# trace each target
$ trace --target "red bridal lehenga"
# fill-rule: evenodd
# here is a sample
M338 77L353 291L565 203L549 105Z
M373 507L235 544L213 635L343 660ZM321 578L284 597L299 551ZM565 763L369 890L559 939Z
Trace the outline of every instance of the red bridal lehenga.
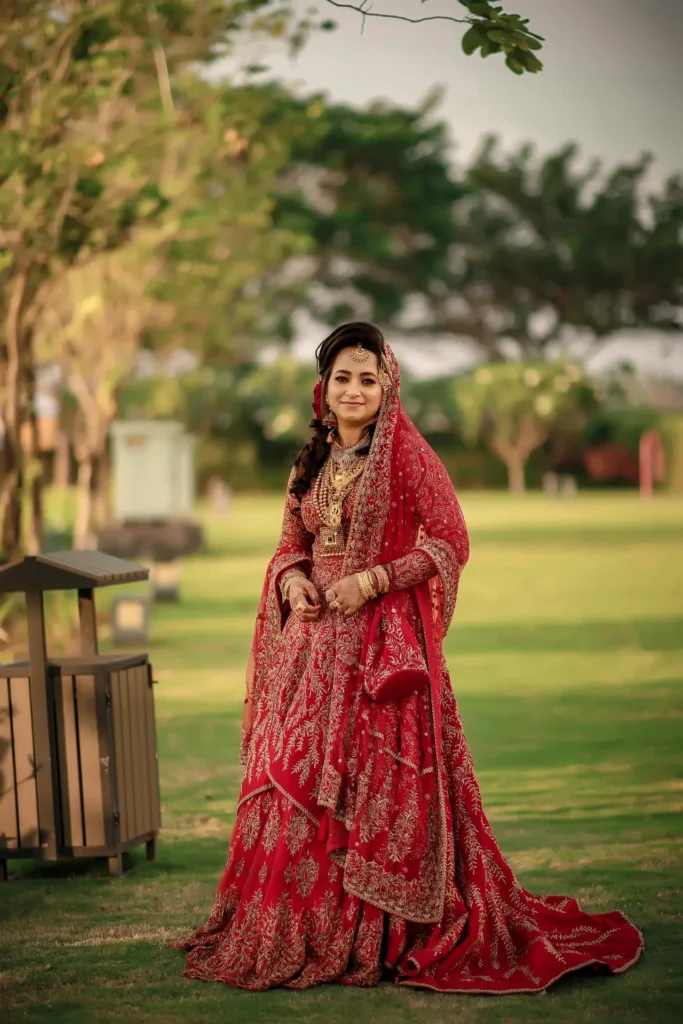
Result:
M247 683L255 708L252 729L242 743L244 774L228 860L209 920L177 948L187 951L186 975L255 991L278 986L300 989L326 982L372 987L387 977L400 984L449 992L502 994L541 991L566 973L594 964L621 973L636 962L644 946L641 934L619 911L589 915L568 895L534 895L520 885L498 846L485 813L442 650L442 640L454 612L459 576L470 552L465 524L449 476L400 405L398 366L388 345L384 361L389 377L364 469L345 499L343 508L344 554L328 555L317 536L323 525L312 488L300 504L288 494L280 543L268 568L259 607ZM361 681L364 636L380 599L407 616L422 647L431 681L421 692L382 704L370 700ZM348 618L328 608L323 594L340 577L380 564L388 568L392 589ZM280 595L280 580L294 566L304 571L317 586L323 606L318 622L301 623Z

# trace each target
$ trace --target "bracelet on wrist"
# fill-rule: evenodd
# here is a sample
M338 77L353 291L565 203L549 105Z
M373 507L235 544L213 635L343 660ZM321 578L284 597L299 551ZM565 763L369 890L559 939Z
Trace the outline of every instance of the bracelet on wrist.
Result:
M361 572L356 573L355 577L361 594L366 601L376 597L377 593L369 569Z
M377 592L382 594L387 593L390 589L389 575L383 565L376 565L372 571L377 579Z
M299 570L290 570L284 574L280 584L280 590L284 600L288 600L288 593L292 583L296 580L303 580L308 578Z

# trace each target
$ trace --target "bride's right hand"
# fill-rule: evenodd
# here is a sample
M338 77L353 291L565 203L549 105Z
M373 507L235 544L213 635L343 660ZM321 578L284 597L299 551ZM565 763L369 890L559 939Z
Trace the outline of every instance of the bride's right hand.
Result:
M320 616L321 605L319 594L311 581L303 578L301 581L297 580L290 585L287 596L293 612L302 622L313 622Z

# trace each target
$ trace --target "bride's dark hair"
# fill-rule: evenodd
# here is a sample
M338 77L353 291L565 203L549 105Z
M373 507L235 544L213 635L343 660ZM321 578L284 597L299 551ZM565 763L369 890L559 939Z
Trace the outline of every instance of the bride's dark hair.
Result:
M322 376L321 391L321 401L324 401L328 383L336 357L340 350L352 346L360 346L376 355L379 364L384 351L384 338L379 328L367 322L352 322L340 326L321 342L316 351L318 373ZM329 451L327 439L330 427L324 425L322 419L313 418L309 424L313 431L312 437L299 454L294 463L295 473L289 492L300 501L310 488L314 479L324 464ZM374 434L374 423L369 430Z

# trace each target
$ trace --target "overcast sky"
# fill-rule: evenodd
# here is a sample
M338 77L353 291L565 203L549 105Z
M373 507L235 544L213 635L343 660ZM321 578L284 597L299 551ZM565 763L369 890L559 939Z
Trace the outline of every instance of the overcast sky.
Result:
M264 56L262 42L251 53L265 60L278 78L300 83L305 90L325 90L337 99L360 104L381 96L402 104L416 104L436 83L444 87L446 93L440 114L450 123L459 156L468 156L484 132L496 131L510 144L533 139L544 150L576 138L587 155L599 155L610 161L629 159L646 149L655 154L660 175L683 167L683 138L681 108L683 96L683 0L505 0L505 7L530 19L530 27L546 39L541 55L546 67L540 75L513 76L499 56L466 58L459 47L464 27L441 20L417 25L368 17L361 35L361 15L317 0L317 11L339 23L336 32L315 34L294 61L272 46ZM413 16L467 13L457 0L372 0L373 11ZM296 10L303 12L312 5L306 0L293 0Z
M464 27L441 20L417 25L368 17L361 35L361 17L355 11L338 9L322 0L317 1L318 14L338 21L336 32L315 34L294 62L273 45L255 44L239 58L270 64L273 77L299 85L303 91L326 91L336 99L360 105L381 97L412 106L437 84L446 90L440 114L449 124L455 145L454 160L465 160L474 152L483 133L497 132L508 146L532 139L542 152L576 139L586 157L602 157L607 164L635 158L646 149L657 158L651 175L653 184L683 167L683 0L504 0L507 8L530 18L530 28L547 38L541 55L546 67L540 75L514 76L499 57L465 57L459 47ZM373 0L374 11L417 17L438 14L461 16L467 10L454 0ZM683 351L659 362L660 368L683 373ZM309 350L320 337L317 330L302 331L301 350ZM628 354L637 359L640 350L652 353L655 345L639 345ZM306 0L293 0L301 13L312 5Z

